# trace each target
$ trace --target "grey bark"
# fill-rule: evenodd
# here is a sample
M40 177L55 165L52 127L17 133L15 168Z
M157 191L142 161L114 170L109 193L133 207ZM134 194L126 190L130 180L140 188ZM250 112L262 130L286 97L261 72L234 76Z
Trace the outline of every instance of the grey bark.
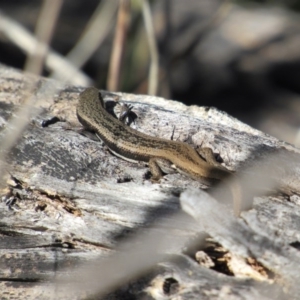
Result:
M101 142L83 135L77 130L81 126L76 118L75 109L81 87L65 86L45 102L42 92L38 97L39 101L32 109L32 113L38 108L43 109L31 118L25 131L7 155L1 170L4 179L1 190L0 215L0 291L3 299L49 299L55 297L59 299L84 299L93 295L97 299L97 290L73 294L69 290L56 292L54 283L72 274L77 266L102 259L115 251L119 242L129 237L133 238L137 232L157 231L161 236L168 235L183 241L191 239L195 246L192 250L183 244L169 249L170 258L162 262L144 276L123 283L123 287L104 296L110 299L220 299L273 299L287 296L297 298L294 271L288 276L284 266L299 262L298 257L300 220L298 185L299 150L292 146L248 126L214 108L193 106L188 107L178 102L155 97L118 93L121 102L132 105L137 118L131 126L150 135L170 139L175 125L175 138L196 146L209 147L221 156L226 167L243 175L244 168L251 166L259 159L280 150L280 156L289 157L289 164L280 174L281 194L274 189L272 195L254 198L254 207L242 213L235 226L240 235L235 239L228 235L222 236L212 227L190 222L188 217L177 223L162 223L181 211L179 196L187 188L207 188L200 183L179 174L167 174L158 185L151 182L147 177L148 167L143 163L131 163L113 156ZM1 66L0 71L0 110L1 142L11 117L24 99L26 87L61 84L32 76ZM265 259L260 257L279 244L286 249ZM62 121L45 128L41 127L41 121L55 116ZM232 214L229 201L217 207L224 214ZM195 262L196 255L212 262L207 264ZM200 246L195 238L199 233L209 236L208 240L202 236ZM276 243L265 245L263 237L268 237L271 242L276 238ZM259 237L247 240L247 234ZM104 92L107 100L112 95ZM204 265L215 266L211 270ZM289 295L288 288L294 286ZM272 269L272 261L277 268Z

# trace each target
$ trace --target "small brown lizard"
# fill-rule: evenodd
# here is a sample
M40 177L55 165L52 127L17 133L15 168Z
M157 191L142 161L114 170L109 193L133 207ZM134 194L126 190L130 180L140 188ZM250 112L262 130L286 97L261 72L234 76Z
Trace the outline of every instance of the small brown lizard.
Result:
M86 129L94 131L115 155L130 161L143 161L148 163L152 176L152 181L157 181L162 177L163 173L172 173L177 171L202 182L209 185L217 181L222 180L233 173L221 165L214 157L211 149L207 148L199 154L194 148L183 142L168 140L161 138L150 136L133 129L111 115L106 111L102 97L98 90L93 87L89 87L82 92L77 106L77 116L79 121ZM234 208L235 214L239 215L240 205L240 199L234 199Z

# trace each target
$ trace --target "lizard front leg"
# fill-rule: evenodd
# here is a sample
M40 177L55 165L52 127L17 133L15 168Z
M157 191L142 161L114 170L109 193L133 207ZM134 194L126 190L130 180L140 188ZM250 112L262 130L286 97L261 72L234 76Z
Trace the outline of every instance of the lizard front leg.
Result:
M220 163L222 162L218 161L216 157L211 148L205 147L203 148L199 147L195 148L195 149L200 156L202 158L211 165L218 166L216 167L226 168Z
M149 165L150 171L152 175L151 180L153 182L158 182L163 176L163 174L169 174L174 173L176 172L176 168L172 162L166 159L160 158L151 158L148 163Z

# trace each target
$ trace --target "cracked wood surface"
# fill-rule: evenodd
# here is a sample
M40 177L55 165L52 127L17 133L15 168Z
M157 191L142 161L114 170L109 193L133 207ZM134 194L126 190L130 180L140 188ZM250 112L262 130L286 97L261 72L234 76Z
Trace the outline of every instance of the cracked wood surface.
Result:
M147 176L148 169L145 164L128 162L111 155L103 143L78 133L79 123L76 118L75 109L81 87L65 86L49 101L44 101L41 93L37 106L42 108L41 112L29 120L28 127L13 149L9 152L5 165L4 182L1 189L0 258L0 292L5 298L24 299L48 298L42 284L67 273L69 269L99 256L105 256L112 252L119 240L134 233L136 229L147 227L161 217L166 219L171 214L180 210L179 199L180 193L189 187L206 188L199 183L179 174L166 175L159 184L152 184ZM131 126L144 133L169 139L175 126L174 138L198 146L209 147L221 155L227 169L236 170L246 164L251 164L258 157L265 156L279 149L290 156L295 156L295 161L299 160L298 149L250 127L214 108L192 106L188 107L180 103L155 97L118 93L120 101L132 105L137 118ZM110 299L147 299L163 297L175 297L178 292L183 299L232 299L273 298L286 291L288 284L280 282L280 274L273 274L271 270L256 262L257 257L245 257L225 249L222 263L215 256L226 237L218 241L216 236L211 247L200 247L209 258L214 260L214 270L204 267L177 252L182 262L180 266L174 262L162 267L148 280L134 282L123 294L119 291ZM288 169L282 179L285 185L285 194L274 194L268 197L257 197L254 201L254 208L242 214L243 229L261 236L273 236L292 251L299 248L300 236L300 224L298 170L297 164L292 171ZM10 118L23 101L26 87L32 85L41 86L46 82L59 85L54 81L38 78L1 66L0 71L0 135L1 139ZM193 236L200 230L196 225L194 230L168 227L169 232L175 235ZM43 129L40 122L55 116L62 121ZM176 278L170 284L170 289L166 288L166 278ZM61 299L74 299L74 295L61 295ZM172 290L175 281L179 284L179 289ZM202 229L214 238L213 232ZM106 100L112 96L108 93L104 93ZM147 289L148 293L139 294L142 289ZM77 299L84 299L83 295L77 295Z

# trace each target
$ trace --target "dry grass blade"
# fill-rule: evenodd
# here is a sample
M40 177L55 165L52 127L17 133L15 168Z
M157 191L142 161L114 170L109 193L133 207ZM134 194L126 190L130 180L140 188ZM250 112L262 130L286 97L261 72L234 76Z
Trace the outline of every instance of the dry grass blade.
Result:
M21 25L14 20L6 16L2 13L0 13L0 30L8 39L22 50L29 55L33 55L37 47L38 42L35 36L33 35ZM48 69L54 71L59 74L61 73L72 74L72 76L67 75L68 78L73 84L83 85L87 85L91 83L91 79L87 76L78 70L71 64L62 56L57 53L49 48L48 46L43 46L48 48L48 52L45 59L45 64ZM61 74L65 79L66 75L62 75Z
M224 205L220 204L205 192L201 191L187 191L182 194L181 201L184 210L200 222L198 228L193 222L189 222L182 214L173 215L169 220L156 223L155 228L178 228L196 231L204 229L225 247L234 253L246 257L252 255L271 269L279 273L284 274L287 281L293 283L293 289L298 292L298 287L294 284L300 269L292 267L298 260L298 255L287 251L284 246L269 238L252 235L247 227L231 215ZM117 252L104 260L92 262L76 270L68 279L57 282L57 291L68 286L68 292L88 291L92 294L102 295L144 273L161 260L165 261L169 259L168 253L174 249L180 250L189 238L183 236L175 238L168 230L158 233L154 228L138 234L133 238L119 246ZM258 162L257 166L249 168L240 183L244 186L248 185L247 191L251 194L257 192L258 184L265 189L271 189L275 187L276 181L272 180L268 175L278 168L285 168L292 162L284 156L274 155L267 160ZM282 271L282 262L286 262L287 256L290 262L285 264L286 271ZM260 174L259 179L254 182L252 174ZM261 167L263 165L274 165L273 169ZM274 260L277 256L281 260L274 266ZM276 159L277 165L271 163Z
M40 109L37 108L39 99L43 99L43 101L51 97L53 97L57 90L63 87L63 85L54 85L49 82L40 87L39 94L35 95L32 88L24 91L23 96L25 102L13 116L9 123L4 132L3 137L0 142L1 146L0 158L0 162L5 161L5 157L11 149L17 142L26 128L32 118L40 113ZM3 169L5 165L0 165L0 174L4 175ZM35 111L32 107L36 107Z
M300 271L295 265L299 259L298 255L270 237L257 236L251 233L247 227L229 214L224 213L224 206L218 203L206 193L202 191L188 191L182 194L181 198L183 209L201 223L199 228L205 228L207 232L219 241L229 250L244 257L252 256L275 272L284 276L284 280L292 284L291 288L294 292L298 292L298 286L295 281ZM162 260L168 260L168 253L172 248L180 249L186 242L188 238L175 239L168 231L159 234L153 229L138 235L120 246L117 251L105 260L93 262L77 270L65 281L56 283L59 291L67 283L70 292L79 291L88 291L92 294L102 295L149 270L154 264ZM276 187L276 182L268 176L281 169L289 168L290 164L295 162L280 154L271 155L267 160L259 161L257 165L246 170L241 182L244 188L248 184L247 192L251 194L257 192L257 188L272 189ZM155 225L167 229L170 225L174 228L178 227L183 229L182 225L185 221L186 227L197 229L193 223L187 222L181 214L176 214L169 220ZM259 174L259 178L253 181L253 174ZM274 259L278 263L274 265Z
M112 53L110 60L109 70L108 74L107 85L109 91L115 91L119 89L119 84L122 59L126 42L127 37L127 33L130 19L130 0L121 0L119 3L119 9L116 28L113 44Z
M41 43L36 43L36 48L31 54L26 66L27 70L39 74L42 69L43 63L48 47L45 43L49 43L52 35L58 13L62 3L61 0L56 0L54 3L50 0L45 0L39 18L36 29L36 32ZM23 96L24 102L20 109L17 111L7 127L1 143L1 148L0 161L4 161L6 155L16 143L26 128L31 118L39 113L39 108L33 113L32 107L37 104L38 97L34 95L35 85L29 85L25 91ZM39 89L43 98L52 97L59 87L60 86L51 86L50 82Z
M113 17L116 12L117 6L117 1L114 0L110 1L101 1L95 11L93 15L90 19L82 35L77 43L69 53L68 53L66 57L75 67L79 68L83 66L93 54L101 44L105 38L108 34L112 26ZM55 74L56 78L60 74Z
M184 230L182 224L185 224L187 228L191 227L194 223L187 220L185 215L178 214L169 218L167 221L157 222L152 229L143 230L132 238L120 244L116 252L105 259L101 259L92 261L81 267L73 271L69 277L57 278L55 291L59 293L73 294L86 293L89 295L97 294L98 297L105 294L150 270L155 264L161 261L166 261L170 259L170 253L174 253L174 249L181 249L190 237L186 236L173 235L169 228L180 227ZM157 226L165 229L157 233Z
M38 75L42 73L44 62L48 48L57 20L62 4L62 0L44 0L40 14L37 22L36 31L36 35L38 42L35 49L33 53L29 54L28 59L25 65L25 71L27 71Z
M157 48L156 41L153 24L151 15L151 11L150 6L148 0L141 0L142 2L142 7L143 17L145 25L149 47L150 55L150 66L148 84L148 94L151 95L156 95L157 93L158 86L159 68L159 57Z
M282 277L282 283L288 285L290 294L299 294L299 288L297 282L300 269L293 267L299 263L299 256L292 252L288 251L288 248L269 237L265 237L259 236L254 233L250 233L244 224L230 216L225 216L223 207L207 194L203 191L188 190L181 195L181 203L183 210L189 214L205 228L210 235L215 240L232 253L244 258L253 257L259 262ZM287 299L284 297L278 297L276 290L277 284L273 283L274 284L267 289L257 286L254 287L263 294L268 294L268 299ZM275 260L278 264L273 264Z
M181 195L181 203L183 210L193 217L210 235L227 249L244 257L252 256L269 269L283 277L284 281L289 283L292 294L300 291L297 283L300 272L298 265L300 257L298 253L286 245L279 242L276 236L270 236L266 237L255 234L243 223L234 218L230 213L225 211L223 206L202 190L188 190ZM252 199L254 194L266 192L277 189L279 180L283 177L284 170L290 170L295 163L294 157L288 157L282 153L270 154L268 158L258 161L256 165L244 170L242 175L239 175L239 182L246 193L247 198ZM219 195L224 186L221 186L215 194ZM248 208L251 206L247 203Z

